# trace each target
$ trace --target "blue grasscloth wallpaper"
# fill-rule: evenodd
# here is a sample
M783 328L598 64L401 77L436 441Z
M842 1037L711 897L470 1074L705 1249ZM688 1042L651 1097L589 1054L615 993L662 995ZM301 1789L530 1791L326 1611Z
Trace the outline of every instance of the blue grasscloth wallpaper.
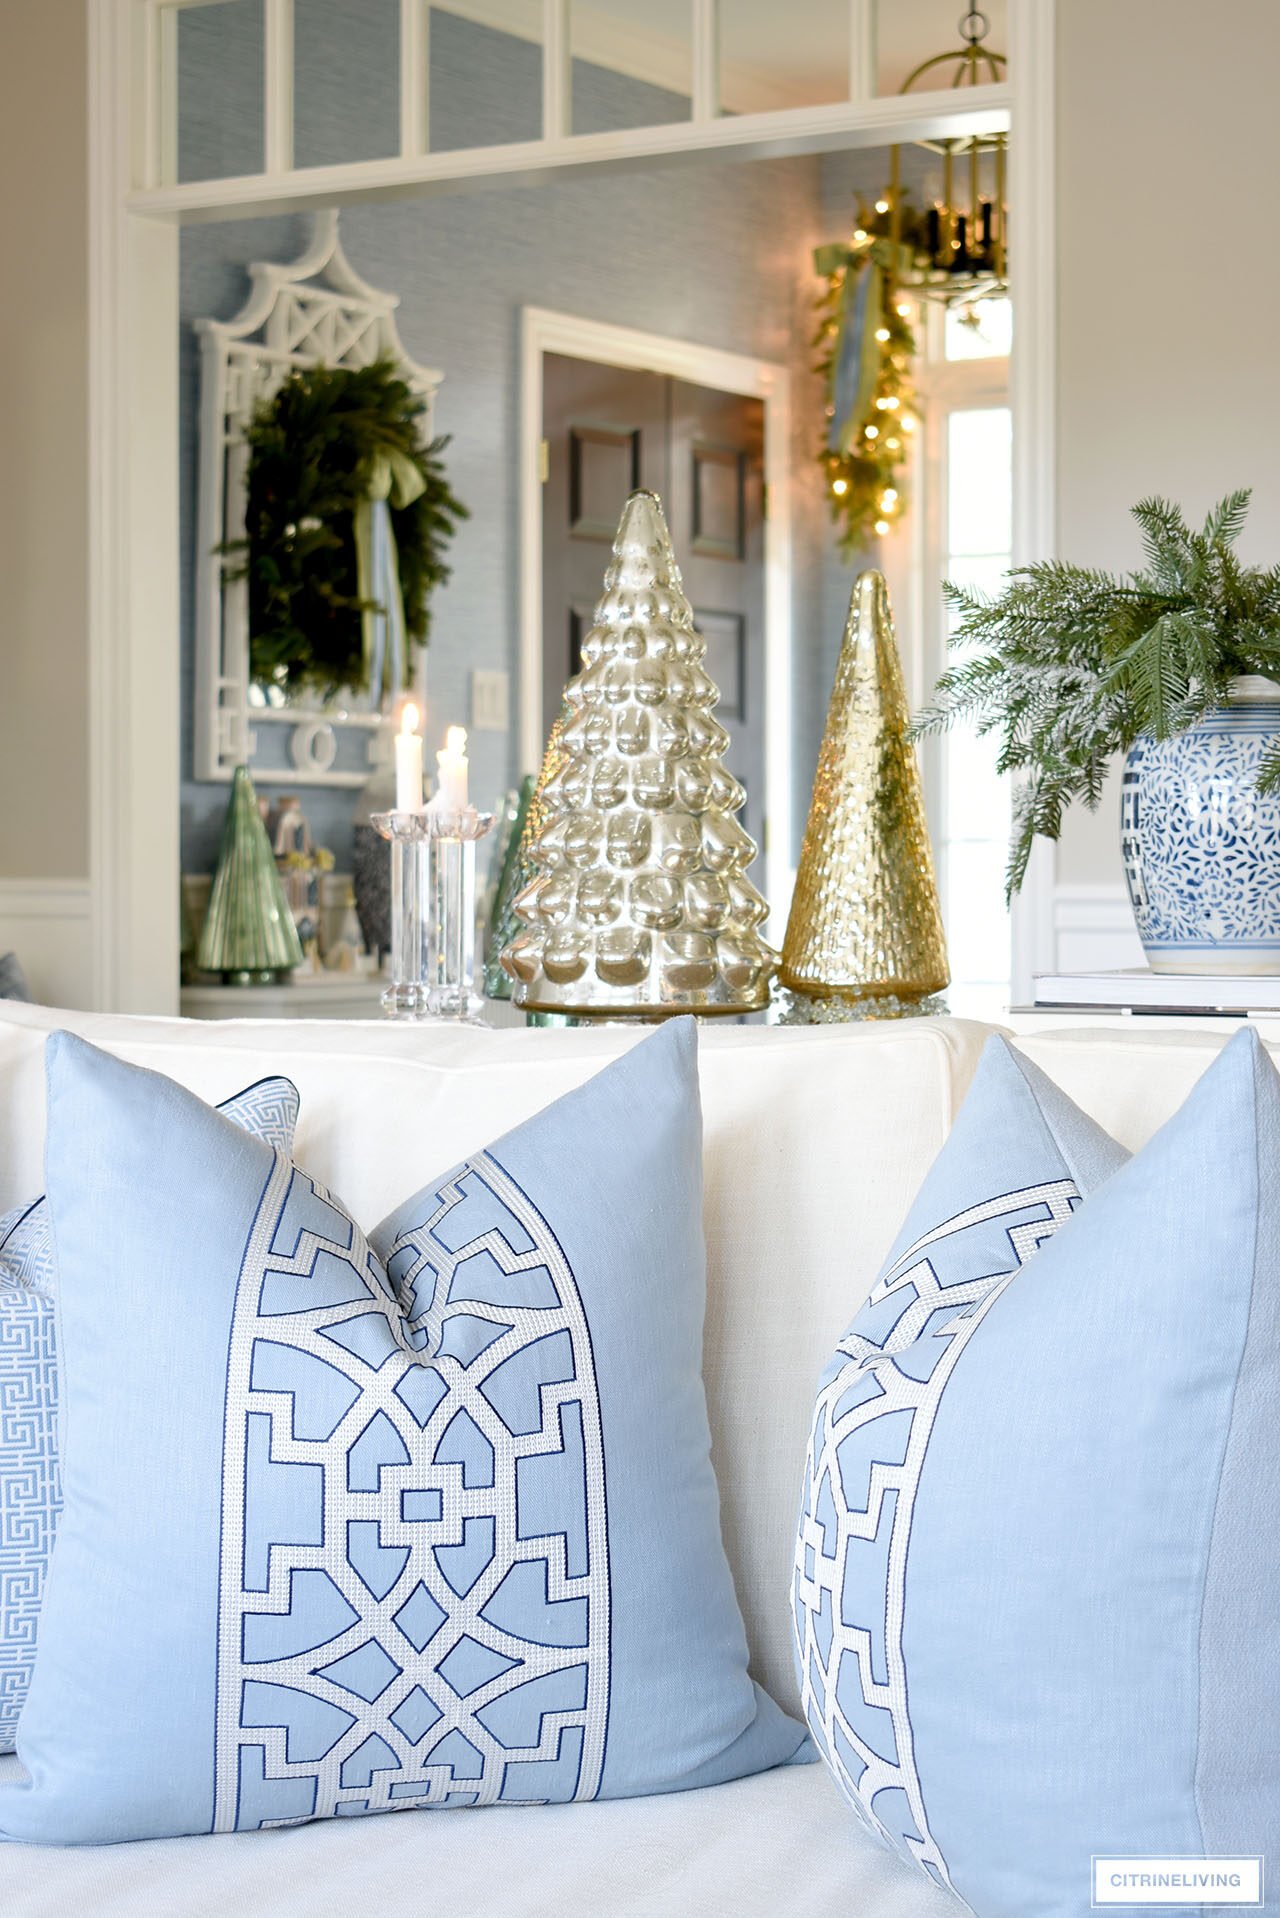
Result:
M787 363L793 371L795 483L795 834L802 826L839 633L829 607L848 595L848 571L834 562L812 450L822 403L808 368L814 286L808 256L823 225L824 176L838 163L805 158L768 162L703 162L545 184L523 183L352 208L343 215L343 243L357 272L401 295L400 328L408 352L444 372L436 428L453 436L447 459L452 484L473 513L453 544L454 578L434 602L429 733L469 716L469 673L475 667L507 670L516 704L518 575L516 453L520 308L531 303ZM308 242L309 219L295 215L187 228L182 235L183 866L191 871L212 867L228 790L192 779L193 602L198 400L197 317L233 315L245 298L250 260L294 258ZM394 0L307 0L297 10L296 154L303 165L385 154L396 140L397 36ZM185 179L237 170L261 158L261 10L253 0L180 15L180 170ZM537 130L542 50L433 8L431 18L431 147L450 148L527 137ZM685 117L687 101L576 61L573 124L580 130ZM472 733L475 797L492 799L517 773L512 735ZM316 836L347 864L352 793L310 790L305 802Z

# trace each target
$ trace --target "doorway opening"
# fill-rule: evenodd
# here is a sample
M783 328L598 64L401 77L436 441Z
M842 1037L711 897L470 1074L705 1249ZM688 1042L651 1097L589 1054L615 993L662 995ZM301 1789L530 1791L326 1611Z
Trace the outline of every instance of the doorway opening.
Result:
M521 750L526 769L535 771L566 680L577 668L623 502L637 485L662 496L696 625L707 643L707 669L722 694L716 716L730 734L729 765L748 793L742 822L761 847L774 933L785 920L791 892L791 581L788 369L692 344L531 308L524 313L521 492L522 658Z

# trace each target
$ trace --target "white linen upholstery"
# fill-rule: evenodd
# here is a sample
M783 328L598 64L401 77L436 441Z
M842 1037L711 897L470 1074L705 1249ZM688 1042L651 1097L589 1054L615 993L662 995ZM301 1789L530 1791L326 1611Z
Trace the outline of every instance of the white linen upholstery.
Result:
M1236 1029L1238 1021L1207 1022L1185 1029L1146 1029L1141 1018L1129 1018L1108 1026L1045 1031L1041 1023L1015 1031L1016 1045L1120 1143L1135 1151L1177 1110L1197 1080ZM1280 1064L1280 1021L1257 1022L1257 1029L1273 1058Z
M342 1918L374 1912L385 1918L759 1918L955 1918L956 1904L877 1844L857 1822L823 1766L776 1770L709 1791L593 1804L346 1819L269 1832L66 1849L0 1846L0 1906L8 1918ZM0 1759L0 1781L17 1775L16 1761Z
M779 1031L703 1028L700 1041L709 1272L705 1367L725 1541L747 1626L753 1673L782 1705L798 1712L788 1605L799 1480L816 1379L834 1340L856 1312L965 1091L986 1036L982 1026L932 1019L858 1028ZM315 1022L223 1024L68 1015L36 1007L5 1007L0 1023L0 1211L42 1190L43 1038L61 1025L135 1062L165 1072L213 1102L271 1071L290 1075L302 1095L295 1157L370 1226L429 1179L537 1111L644 1036L614 1027L568 1031L497 1031Z

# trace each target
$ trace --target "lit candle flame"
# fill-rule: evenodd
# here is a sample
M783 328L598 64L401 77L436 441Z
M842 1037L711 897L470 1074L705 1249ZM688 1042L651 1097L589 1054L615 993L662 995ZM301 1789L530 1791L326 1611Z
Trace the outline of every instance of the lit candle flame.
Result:
M447 727L445 749L448 753L456 755L465 755L467 743L467 734L466 729L460 726L452 725Z
M411 701L405 704L402 714L401 734L406 736L416 733L418 729L419 716L417 706Z

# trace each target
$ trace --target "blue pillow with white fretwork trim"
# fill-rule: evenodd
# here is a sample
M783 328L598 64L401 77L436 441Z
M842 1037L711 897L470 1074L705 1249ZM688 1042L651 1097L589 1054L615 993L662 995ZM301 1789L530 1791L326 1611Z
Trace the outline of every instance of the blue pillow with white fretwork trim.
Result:
M238 1133L179 1087L62 1034L49 1041L48 1191L60 1262L65 1504L17 1751L31 1782L0 1787L0 1836L39 1843L109 1842L421 1808L588 1800L708 1786L812 1754L803 1730L751 1682L746 1637L721 1536L700 1355L705 1298L700 1115L694 1022L676 1020L486 1150L427 1182L367 1237L350 1213L282 1152Z
M13 1751L18 1719L29 1689L41 1604L61 1501L57 1437L58 1409L54 1249L47 1201L42 1197L0 1216L0 1753ZM288 1079L273 1077L256 1083L218 1108L244 1130L290 1151L298 1112L298 1094Z
M875 1290L841 1342L820 1386L805 1476L794 1583L796 1633L809 1726L846 1795L870 1827L983 1918L1075 1918L1089 1911L1107 1868L1146 1861L1217 1889L1218 1871L1280 1854L1280 1544L1280 1075L1248 1027L1226 1046L1163 1128L1129 1160L1001 1042L992 1040L966 1104ZM1247 1903L1280 1914L1273 1889Z
M1058 1231L1091 1192L1128 1156L1040 1072L998 1036L985 1049L970 1091L866 1302L849 1327L820 1381L803 1484L793 1595L800 1686L811 1734L851 1804L875 1833L948 1887L950 1872L924 1814L913 1757L908 1687L904 1669L908 1555L919 1479L939 1397L986 1301Z

